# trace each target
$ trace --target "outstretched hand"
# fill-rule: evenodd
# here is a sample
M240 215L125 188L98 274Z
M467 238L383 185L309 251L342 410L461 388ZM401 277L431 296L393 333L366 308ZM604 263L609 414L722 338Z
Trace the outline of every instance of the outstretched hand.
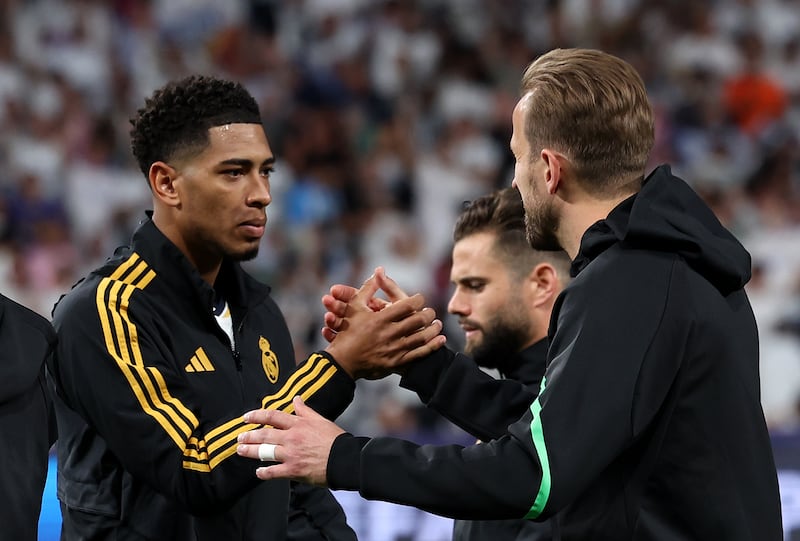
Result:
M247 423L266 425L261 428L240 434L238 440L237 453L242 456L259 459L259 447L263 444L270 444L275 446L271 451L274 456L274 464L257 468L256 473L257 477L263 480L285 478L321 486L327 485L327 462L333 442L344 430L306 406L301 397L297 396L293 400L295 415L276 410L259 409L246 413L244 418Z
M330 320L330 343L326 350L351 377L373 379L383 377L408 362L431 353L445 344L445 337L441 333L442 325L433 310L424 306L424 297L419 294L408 296L379 267L360 289L337 285L331 288L332 294L323 297L323 303L330 302L331 306L326 305L331 315L326 314L326 326ZM391 302L379 300L375 295L382 288Z

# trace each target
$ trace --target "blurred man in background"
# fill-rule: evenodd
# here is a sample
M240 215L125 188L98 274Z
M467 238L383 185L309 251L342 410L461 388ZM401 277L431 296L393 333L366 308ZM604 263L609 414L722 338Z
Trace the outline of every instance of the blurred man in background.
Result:
M501 377L520 381L533 393L538 393L546 367L547 333L551 312L557 296L569 280L569 259L563 251L545 251L531 250L526 240L524 208L518 190L507 188L479 198L466 205L456 223L453 238L451 281L455 287L447 310L458 318L459 324L465 333L465 352L480 366L498 371ZM552 539L551 524L523 520L459 521L454 524L454 541L478 541L490 539L539 541ZM496 415L486 410L503 409L504 405L488 397L479 400L457 388L449 400L465 403L454 406L458 410L473 402L477 407L473 415ZM445 401L449 397L441 396L437 400Z

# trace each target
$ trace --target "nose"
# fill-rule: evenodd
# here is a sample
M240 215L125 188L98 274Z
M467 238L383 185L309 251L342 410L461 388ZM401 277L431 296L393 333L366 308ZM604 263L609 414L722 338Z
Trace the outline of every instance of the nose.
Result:
M457 288L453 293L448 303L447 307L448 313L455 315L464 316L469 315L469 309L467 303L463 302Z
M267 206L271 203L271 197L269 181L259 174L256 174L251 177L250 188L250 192L246 200L248 206L263 208Z

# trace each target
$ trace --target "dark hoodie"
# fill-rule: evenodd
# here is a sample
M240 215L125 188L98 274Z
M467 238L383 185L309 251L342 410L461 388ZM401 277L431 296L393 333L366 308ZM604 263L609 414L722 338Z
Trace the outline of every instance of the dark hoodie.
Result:
M4 462L0 472L0 498L3 503L0 507L0 537L17 541L36 540L38 522L46 476L49 447L55 439L55 426L51 424L52 406L44 377L44 362L56 344L55 333L47 320L0 294L0 456Z
M358 490L364 497L412 505L437 514L466 519L555 518L555 540L782 540L780 506L776 472L760 401L756 323L743 287L750 277L750 256L691 189L662 166L647 178L640 192L625 201L586 231L571 271L575 277L556 302L551 322L547 372L538 399L511 380L494 382L494 397L509 407L495 422L523 416L495 440L474 446L423 446L388 438L366 439L343 435L335 441L327 467L331 487ZM408 370L403 383L412 388L423 379L416 371L436 379L460 356L442 349Z

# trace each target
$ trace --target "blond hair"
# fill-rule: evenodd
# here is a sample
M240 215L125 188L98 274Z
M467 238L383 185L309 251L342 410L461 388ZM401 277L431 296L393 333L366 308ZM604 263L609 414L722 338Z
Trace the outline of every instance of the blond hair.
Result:
M597 195L617 195L622 192L638 190L654 143L654 118L642 78L630 64L619 58L598 50L586 49L556 49L542 55L528 66L522 78L521 91L523 96L530 93L529 106L525 120L526 138L536 159L543 148L550 148L565 155L572 165L578 181L590 193Z

